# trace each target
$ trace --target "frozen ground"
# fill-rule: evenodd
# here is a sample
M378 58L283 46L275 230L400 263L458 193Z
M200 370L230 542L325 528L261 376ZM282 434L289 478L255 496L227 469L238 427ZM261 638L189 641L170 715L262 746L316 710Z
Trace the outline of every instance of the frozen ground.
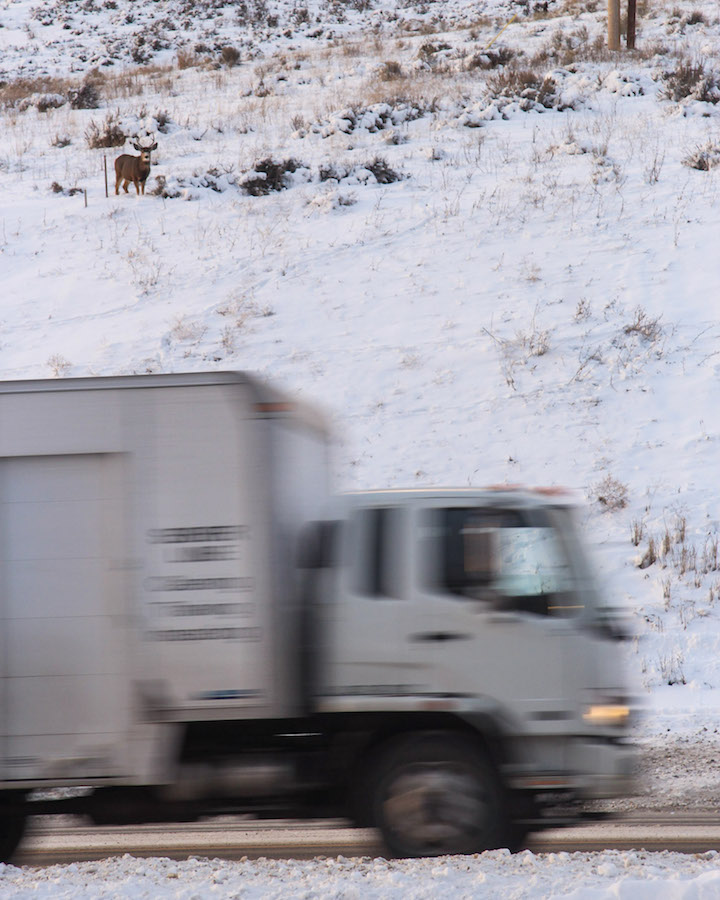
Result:
M685 811L707 811L714 812L720 810L720 740L717 733L702 732L698 734L687 733L677 737L669 733L665 737L655 734L650 738L639 740L640 752L637 791L633 796L600 803L598 807L618 814L636 811L655 811L660 815Z
M417 900L489 898L499 899L564 897L576 900L658 900L693 900L720 896L720 858L716 852L693 856L669 853L619 852L534 855L528 851L513 856L504 850L471 857L448 857L423 861L323 859L304 862L262 860L232 863L215 860L172 861L164 859L142 861L126 857L101 862L49 867L36 872L4 866L0 871L0 886L3 898L45 900L82 897L91 900L139 900L146 897L155 900L198 900L208 898L240 898L254 900L290 897L305 900L385 900L390 897Z
M604 4L487 2L223 3L42 2L1 0L0 16L0 377L7 379L234 368L253 370L326 407L335 424L338 488L515 482L570 485L586 500L585 528L610 598L624 609L632 631L626 660L646 712L637 732L645 752L645 796L626 803L718 808L720 707L720 503L718 497L720 329L717 229L720 147L720 14L713 0L643 3L636 53L609 54L603 49ZM626 853L544 858L493 854L478 860L432 863L179 864L120 861L33 872L2 871L2 896L279 896L298 884L293 896L437 896L437 878L449 896L718 896L720 885L716 860ZM104 195L103 168L123 149L90 146L114 129L129 138L153 132L159 144L145 197ZM72 108L84 84L92 108ZM259 197L251 182L278 187Z

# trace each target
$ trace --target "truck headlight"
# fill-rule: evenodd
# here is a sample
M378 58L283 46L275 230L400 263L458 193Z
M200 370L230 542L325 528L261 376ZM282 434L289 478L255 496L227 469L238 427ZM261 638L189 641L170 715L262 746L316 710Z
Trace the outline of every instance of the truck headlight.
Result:
M606 725L619 726L627 724L629 720L631 712L630 707L626 705L616 704L593 704L585 709L583 716L583 720L594 725Z

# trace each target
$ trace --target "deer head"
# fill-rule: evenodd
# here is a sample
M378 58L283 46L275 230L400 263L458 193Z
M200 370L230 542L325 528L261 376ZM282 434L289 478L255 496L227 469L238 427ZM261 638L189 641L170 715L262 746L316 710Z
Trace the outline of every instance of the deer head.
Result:
M133 142L133 146L141 155L141 159L149 164L151 152L157 149L157 143L154 139L154 135L152 134L143 138L139 138Z

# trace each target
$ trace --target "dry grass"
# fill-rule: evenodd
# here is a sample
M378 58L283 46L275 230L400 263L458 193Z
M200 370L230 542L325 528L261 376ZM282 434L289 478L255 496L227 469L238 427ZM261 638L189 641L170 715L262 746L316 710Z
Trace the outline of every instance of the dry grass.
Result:
M171 66L145 65L125 69L118 72L111 71L106 73L101 73L99 81L102 87L103 95L109 100L143 95L146 91L169 94L173 91L175 82L175 68Z
M31 79L20 78L4 83L0 82L0 108L27 108L35 103L37 97L42 106L43 95L62 95L76 108L96 108L100 99L108 101L137 96L147 92L170 94L174 87L176 70L173 66L146 65L133 67L118 71L107 71L95 68L89 71L83 79L73 79L65 77L43 76ZM91 103L86 101L92 91L94 95Z
M177 67L182 70L190 68L206 67L208 61L207 57L187 48L182 48L177 51Z
M16 79L4 84L0 83L0 108L10 108L19 106L23 100L27 100L34 95L41 94L61 94L66 95L71 88L77 86L77 82L73 82L66 78L45 76L32 79Z

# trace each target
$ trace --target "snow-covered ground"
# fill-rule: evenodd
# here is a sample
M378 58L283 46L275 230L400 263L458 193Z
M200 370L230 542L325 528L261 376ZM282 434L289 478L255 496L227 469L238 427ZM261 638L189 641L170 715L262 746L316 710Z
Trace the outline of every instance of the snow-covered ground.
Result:
M526 851L514 856L507 851L495 851L476 856L423 860L347 859L342 857L304 861L282 861L264 860L241 862L199 859L176 862L165 859L137 860L128 856L99 862L25 870L8 866L0 868L0 886L3 898L45 900L82 897L91 900L204 900L210 898L325 900L385 900L392 897L407 900L475 900L516 900L520 898L572 898L576 900L693 900L720 897L720 856L714 851L699 855L642 852L556 853L537 855Z
M513 482L570 485L587 498L586 531L611 598L625 609L634 633L627 660L646 710L637 737L646 750L648 795L635 803L720 804L720 611L719 494L720 264L716 225L720 183L720 14L713 0L644 3L636 53L604 51L604 3L430 2L242 2L1 0L0 19L0 377L6 379L238 368L251 370L325 406L335 422L338 488ZM539 857L492 854L477 860L425 863L149 864L122 860L33 873L2 870L2 896L206 896L273 896L301 884L292 896L436 896L439 878L451 896L652 896L715 896L720 890L716 860L637 854ZM112 162L121 149L90 146L114 129L129 138L153 133L158 144L145 196L113 195ZM105 198L104 157L110 171L110 197Z

